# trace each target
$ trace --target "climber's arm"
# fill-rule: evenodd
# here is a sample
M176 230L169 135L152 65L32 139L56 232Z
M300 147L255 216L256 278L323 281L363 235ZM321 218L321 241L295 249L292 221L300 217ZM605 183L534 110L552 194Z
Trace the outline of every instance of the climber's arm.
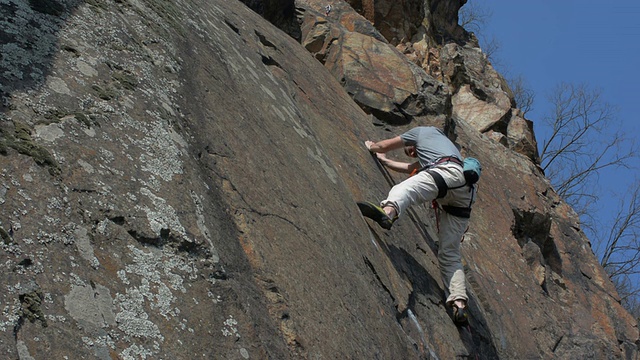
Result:
M405 146L403 141L400 136L396 136L396 137L384 140L378 142L374 142L369 140L365 141L365 145L369 151L377 153L385 153L392 150L399 149Z
M387 158L385 154L381 153L376 153L377 157L384 166L392 170L403 173L411 173L415 170L420 168L419 162L410 163L398 161Z

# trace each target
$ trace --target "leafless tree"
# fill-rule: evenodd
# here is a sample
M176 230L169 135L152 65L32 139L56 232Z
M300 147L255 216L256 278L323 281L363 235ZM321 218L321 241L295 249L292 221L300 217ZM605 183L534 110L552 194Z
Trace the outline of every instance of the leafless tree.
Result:
M533 91L528 87L524 78L522 75L520 75L513 78L508 79L507 81L513 93L516 104L517 107L525 114L533 109L533 104L535 99L535 95Z
M635 144L619 130L620 124L615 117L617 109L602 99L600 91L590 89L585 85L577 85L562 83L553 90L549 97L549 101L553 108L553 113L543 118L543 123L551 130L551 134L544 140L540 154L541 166L559 194L572 206L581 217L589 215L592 205L598 200L597 181L602 171L608 168L628 168L628 161L635 156Z
M481 34L478 38L481 49L485 56L486 61L484 66L490 65L497 70L503 67L502 62L499 58L498 54L500 50L501 46L500 42L494 37L488 38Z
M488 8L484 2L479 2L475 0L469 0L458 12L459 25L468 31L474 33L478 40L481 48L486 57L486 62L485 66L490 63L495 69L501 66L499 59L497 55L501 47L501 43L497 40L495 36L488 37L484 31L487 24L493 15L492 11Z
M635 273L640 273L640 242L638 238L638 230L640 230L640 188L636 187L633 192L632 196L628 197L628 202L623 200L616 217L607 237L606 242L603 242L603 254L601 258L601 264L605 269L609 269L609 273L613 276ZM623 261L619 255L621 252L626 252ZM633 253L631 257L628 256L630 251Z
M459 10L458 17L459 21L459 25L471 32L478 33L483 29L485 25L492 15L492 11L488 8L482 5L480 5L475 1L469 1Z
M616 119L617 109L603 100L600 90L593 90L583 84L579 85L560 83L548 97L552 112L541 120L543 126L550 130L549 135L543 140L540 154L541 166L559 194L580 216L583 228L594 242L594 249L603 267L609 274L621 298L622 305L640 320L640 241L637 236L640 229L640 181L636 181L632 192L623 197L618 211L613 218L598 226L600 220L596 218L596 206L600 198L599 178L606 170L628 168L628 161L635 157L637 147L630 135L621 131L621 123ZM459 10L459 23L467 30L476 33L488 61L496 68L500 67L502 73L508 73L496 58L501 45L494 37L488 41L483 31L492 14L490 10L474 1L470 1ZM516 104L525 114L532 110L535 94L528 87L523 76L507 77L507 82L513 93Z
M633 281L627 278L623 284L614 277L614 283L619 294L620 294L621 302L622 306L629 311L631 315L635 317L637 321L640 321L640 297L637 283L634 285Z
M637 280L640 275L640 240L638 236L640 232L640 182L636 181L632 191L629 196L623 197L617 212L614 217L613 225L609 228L608 233L603 235L597 246L596 253L601 253L600 260L601 264L615 283L623 303L636 317L640 317L640 285Z
M611 278L620 296L620 303L640 322L640 290L637 281L637 277L629 276L618 276Z
M617 109L604 101L600 91L590 89L585 85L576 85L563 83L554 89L549 97L553 112L543 119L543 123L551 130L550 134L543 142L541 153L541 166L559 194L575 209L581 219L583 227L593 240L595 253L598 254L601 264L611 277L621 297L623 305L637 317L640 315L640 285L637 280L640 275L640 242L638 238L640 227L640 181L636 181L632 192L623 196L617 211L609 222L596 226L599 221L595 217L597 204L600 198L599 177L606 170L617 170L628 169L632 159L636 157L637 146L630 137L621 131L621 124L616 118Z

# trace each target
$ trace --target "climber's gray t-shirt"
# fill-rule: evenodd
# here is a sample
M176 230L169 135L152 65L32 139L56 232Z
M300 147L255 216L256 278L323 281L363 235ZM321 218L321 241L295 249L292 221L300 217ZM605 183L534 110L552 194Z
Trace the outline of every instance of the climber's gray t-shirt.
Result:
M461 154L453 142L449 140L443 132L439 128L423 126L421 127L416 127L406 132L400 136L406 146L410 146L415 145L418 158L421 167L427 166L437 159L442 157L453 156L462 159Z

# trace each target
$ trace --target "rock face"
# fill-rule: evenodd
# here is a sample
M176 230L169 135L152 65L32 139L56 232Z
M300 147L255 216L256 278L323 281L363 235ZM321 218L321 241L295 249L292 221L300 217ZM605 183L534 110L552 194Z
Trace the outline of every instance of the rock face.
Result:
M340 82L353 99L368 113L389 124L405 125L416 119L443 123L443 119L450 115L450 95L444 84L431 76L411 61L393 46L365 19L345 4L333 7L329 14L317 12L322 8L322 2L313 0L298 3L304 11L301 42Z
M468 36L452 23L462 2L424 2L418 12L439 26L422 29L423 39L401 46L384 37L389 33L413 32L414 22L379 29L346 3L337 3L326 16L323 3L299 2L300 43L238 1L208 0L41 1L7 0L0 7L2 27L0 149L0 230L1 244L0 343L7 358L177 359L350 358L358 359L549 358L635 359L638 355L638 325L621 306L614 288L594 256L572 210L555 193L536 165L535 139L529 121L519 115L506 86ZM404 178L381 169L362 145L364 140L385 138L422 124L443 126L467 154L481 159L484 168L479 197L463 247L470 292L471 331L454 326L445 308L436 257L437 234L433 211L417 206L386 232L360 216L354 201L382 199L392 184ZM251 8L266 10L278 2L251 2Z

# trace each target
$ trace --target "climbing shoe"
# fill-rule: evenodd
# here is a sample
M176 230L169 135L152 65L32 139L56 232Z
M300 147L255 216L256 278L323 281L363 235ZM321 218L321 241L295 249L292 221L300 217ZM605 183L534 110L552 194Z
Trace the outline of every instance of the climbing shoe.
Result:
M467 307L460 308L455 305L453 305L453 319L455 324L459 326L463 326L468 324L468 311Z
M363 216L371 219L378 223L381 227L387 230L391 229L394 222L397 218L397 216L392 219L386 214L382 208L378 206L368 202L356 202Z

